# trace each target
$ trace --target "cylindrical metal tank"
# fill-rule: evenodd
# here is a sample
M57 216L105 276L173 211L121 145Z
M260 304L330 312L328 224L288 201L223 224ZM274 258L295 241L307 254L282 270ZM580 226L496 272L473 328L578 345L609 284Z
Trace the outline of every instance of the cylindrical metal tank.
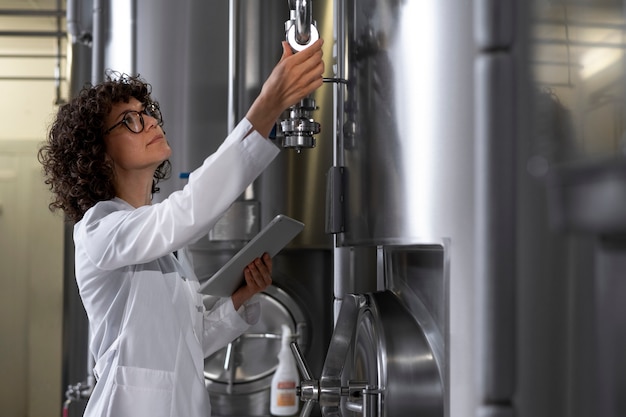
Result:
M383 260L376 261L386 288L396 291L409 307L413 307L406 287L423 288L422 296L430 294L429 315L440 317L441 345L430 348L445 353L440 364L445 416L470 415L476 408L474 310L477 230L475 226L476 164L474 68L477 51L473 35L473 3L449 0L430 2L382 0L344 0L340 4L338 51L342 51L339 77L347 81L340 95L342 101L338 104L341 136L338 146L337 164L343 167L342 193L344 197L343 218L343 232L336 235L339 247L392 247L399 253L415 251L413 258L417 262L405 276L400 276ZM349 274L335 278L340 281L353 279ZM435 264L429 254L434 251L438 254Z
M332 249L332 237L325 233L325 174L332 165L333 134L332 115L332 86L325 85L312 95L320 110L312 112L314 119L322 125L322 131L317 137L317 147L299 152L285 149L255 184L253 197L262 202L261 217L263 225L268 222L277 214L284 213L305 223L305 228L291 247L318 249ZM280 58L281 51L280 42L285 39L284 22L289 19L289 2L281 0L261 2L255 1L236 1L236 15L233 23L237 34L233 45L236 59L234 71L235 121L241 118L260 90L263 82ZM324 49L326 58L332 56L332 33L333 27L332 14L321 13L332 7L332 1L325 0L313 2L313 15L322 37L329 40ZM332 66L327 64L326 71L332 75Z
M152 2L139 0L137 22L137 71L152 83L156 97L161 103L165 119L165 129L174 151L172 159L174 175L192 170L201 164L204 158L217 148L231 127L228 123L236 123L243 117L281 55L281 41L285 39L284 22L289 19L289 6L286 0L220 2L209 5L199 1L186 0L174 3L164 1L156 8ZM332 163L332 112L314 111L313 115L322 126L322 132L318 135L316 148L298 153L285 149L243 198L260 201L261 225L265 225L277 214L282 213L301 221L307 225L291 247L326 249L332 249L332 238L324 232L325 175ZM332 1L316 1L313 12L323 37L330 39L325 46L325 56L332 57L332 14L321 14ZM316 104L322 109L332 107L332 87L326 84L315 93ZM162 187L163 197L183 185L183 181L175 179ZM329 63L326 70L332 74L332 67ZM229 98L229 82L232 92ZM186 30L171 30L175 27Z
M605 297L588 300L593 290L611 291L592 282L595 241L554 234L549 228L544 184L537 180L550 168L529 120L539 124L551 115L531 98L537 85L551 84L561 102L575 110L576 134L585 134L586 157L609 154L618 158L622 151L623 52L616 61L594 58L580 68L573 58L595 48L623 51L623 0L590 2L504 1L314 0L313 17L325 42L326 76L341 82L325 85L314 95L319 109L312 115L323 126L314 149L283 151L270 168L240 199L259 208L261 226L282 212L306 223L305 232L275 260L275 283L297 306L299 318L316 326L308 335L317 344L304 352L315 375L319 375L331 329L332 279L337 306L347 292L369 292L372 278L381 289L391 290L419 323L439 368L445 416L582 415L598 409L594 400L620 391L619 369L606 358L592 358L597 349L616 349L609 332L597 341L588 341L589 331L610 326L611 305ZM124 47L108 51L137 51L130 67L150 81L165 115L165 126L173 151L173 180L162 185L162 197L184 185L176 174L192 170L219 145L231 126L241 118L280 55L289 2L285 0L203 2L199 0L160 1L136 0L136 8L115 0L94 0L96 11L117 3L131 15L115 20L135 28ZM196 248L208 268L217 268L242 242L206 240L208 248ZM248 385L243 396L219 396L215 414L245 413L232 402L262 404L264 393ZM598 245L598 273L614 270L613 245ZM377 340L361 325L361 354L352 357L360 363ZM533 63L539 70L536 85L528 80L529 43L540 47ZM594 365L614 380L607 392L586 394L602 384ZM326 174L332 165L331 188L325 199ZM337 243L324 232L326 224L333 225ZM571 140L564 128L550 139ZM605 39L588 28L613 31ZM583 76L571 78L573 71L587 67ZM261 411L243 406L249 416ZM562 151L560 142L548 151ZM597 318L608 317L599 327ZM332 208L325 220L325 206Z
M345 63L343 77L348 80L344 100L343 159L346 171L346 229L341 239L343 246L396 241L437 240L452 233L461 223L470 226L458 213L467 211L472 205L471 173L473 169L472 153L473 117L469 109L473 99L472 80L473 53L471 5L456 1L422 2L403 2L387 0L345 1Z
M176 177L195 168L220 145L230 129L243 117L281 56L281 41L285 39L285 22L290 16L287 0L210 2L187 0L178 2L137 0L137 71L152 84L155 98L160 102L165 121L164 127L172 148L173 178L161 186L161 198L184 185L184 180ZM253 213L258 230L278 214L285 214L304 223L306 227L295 240L274 259L274 287L268 299L274 300L286 316L292 315L299 326L300 340L307 341L305 353L313 368L320 372L332 330L332 236L325 233L325 175L332 163L332 112L313 112L313 116L322 126L322 133L317 136L317 146L299 153L285 148L262 175L240 198L240 202L227 217L235 223L244 221L247 213ZM257 339L244 335L235 373L244 376L227 382L207 371L207 386L210 392L214 415L269 415L269 374L275 365L272 351L279 348L272 338ZM207 279L244 244L242 237L213 233L190 247L199 279ZM245 347L252 339L255 344L264 344L264 372L249 372L256 366L245 362L257 360L245 356ZM314 17L324 37L332 39L332 15L320 15L326 0L314 3ZM332 107L332 87L324 85L314 96L320 109ZM275 318L268 316L268 321L259 325L263 333L278 329ZM332 41L325 44L325 56L332 57ZM213 362L226 353L219 351ZM281 298L273 297L273 293L281 293ZM207 369L212 369L213 363L207 362ZM261 332L258 328L251 331L256 334Z

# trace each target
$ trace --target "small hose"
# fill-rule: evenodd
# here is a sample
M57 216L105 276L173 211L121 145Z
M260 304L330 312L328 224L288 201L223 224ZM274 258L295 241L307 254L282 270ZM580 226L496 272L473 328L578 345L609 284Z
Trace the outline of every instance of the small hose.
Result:
M69 417L69 407L72 401L71 399L67 399L64 403L63 409L62 412L62 417Z

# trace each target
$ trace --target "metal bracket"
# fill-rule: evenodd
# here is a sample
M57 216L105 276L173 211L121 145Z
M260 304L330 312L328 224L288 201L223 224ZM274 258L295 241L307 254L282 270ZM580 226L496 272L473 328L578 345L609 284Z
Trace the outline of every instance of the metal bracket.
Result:
M326 207L326 224L325 229L327 234L333 234L345 232L345 178L346 171L345 167L334 166L329 169L327 176Z

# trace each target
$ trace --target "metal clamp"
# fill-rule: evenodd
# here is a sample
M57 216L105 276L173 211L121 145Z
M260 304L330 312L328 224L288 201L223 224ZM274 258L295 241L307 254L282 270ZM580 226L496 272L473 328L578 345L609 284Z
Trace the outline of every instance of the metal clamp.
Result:
M312 18L312 4L311 0L297 0L290 1L291 15L291 19L285 23L286 39L292 49L296 52L302 51L314 43L319 39L319 33L316 27L315 22Z
M313 148L317 144L313 135L318 134L321 130L321 125L311 117L311 112L317 109L315 100L310 96L301 100L299 104L289 108L289 117L282 120L280 124L283 139L282 146L286 148L294 148L299 152L304 148Z
M314 148L316 144L314 135L321 131L320 124L311 117L311 112L318 109L312 96L308 96L295 105L288 108L289 116L282 118L277 130L277 137L282 136L282 147L287 148L294 148L298 153L304 148ZM290 20L285 22L285 35L287 41L294 52L302 51L314 43L320 38L315 22L312 18L312 0L289 0Z
M305 403L299 417L308 417L316 401L321 407L323 416L334 415L341 404L342 397L347 399L346 406L349 410L360 413L365 417L376 417L381 416L383 391L377 387L369 385L367 381L349 381L347 386L341 386L341 372L347 356L352 339L351 334L357 319L359 308L367 301L364 297L353 295L347 295L344 300L335 331L335 336L331 342L320 380L314 380L296 341L290 344L293 353L298 367L304 379L298 389L298 394Z

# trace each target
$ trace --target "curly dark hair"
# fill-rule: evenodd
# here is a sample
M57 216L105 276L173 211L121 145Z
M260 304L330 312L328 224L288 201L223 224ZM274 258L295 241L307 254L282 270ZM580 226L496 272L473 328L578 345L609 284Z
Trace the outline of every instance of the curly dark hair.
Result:
M53 198L49 205L51 212L61 208L70 221L79 221L83 217L86 211L100 201L112 199L116 195L112 179L114 174L112 166L105 156L104 127L105 118L110 112L114 103L127 102L133 97L142 103L157 103L151 99L151 85L138 76L133 76L124 74L108 73L105 81L94 86L86 85L74 99L60 107L48 134L47 140L38 151L38 160L43 166L45 182L53 193ZM158 166L153 177L152 194L159 192L158 182L169 177L171 169L170 161L166 160Z

